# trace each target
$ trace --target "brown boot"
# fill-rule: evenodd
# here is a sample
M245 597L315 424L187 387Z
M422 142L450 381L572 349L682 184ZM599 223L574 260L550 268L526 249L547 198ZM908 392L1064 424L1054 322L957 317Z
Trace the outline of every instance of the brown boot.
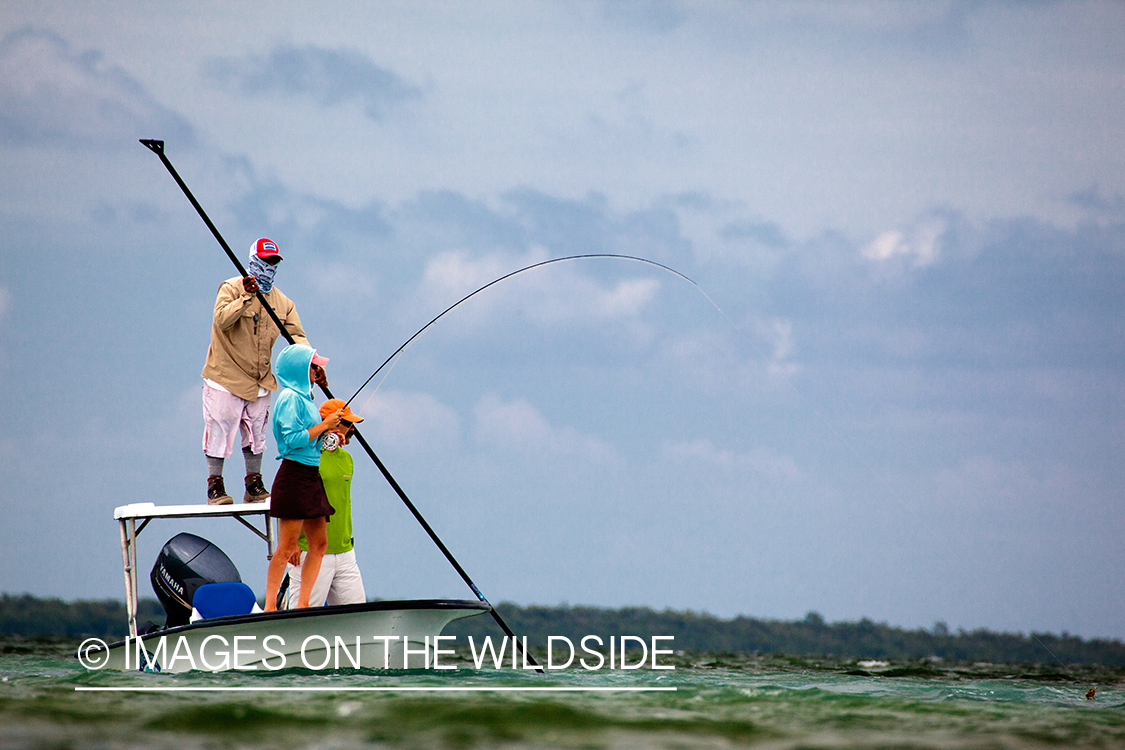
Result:
M223 476L208 476L207 505L222 505L233 504L233 498L226 493Z
M259 473L252 473L245 476L245 482L246 489L243 503L258 503L263 502L269 498L270 494L264 486L262 475Z

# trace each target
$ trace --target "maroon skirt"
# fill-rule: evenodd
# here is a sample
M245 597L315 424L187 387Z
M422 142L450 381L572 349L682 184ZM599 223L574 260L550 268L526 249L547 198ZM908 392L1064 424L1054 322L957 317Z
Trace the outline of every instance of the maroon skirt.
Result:
M288 459L283 459L272 483L270 516L282 519L309 519L330 516L335 512L328 499L319 472L319 468Z

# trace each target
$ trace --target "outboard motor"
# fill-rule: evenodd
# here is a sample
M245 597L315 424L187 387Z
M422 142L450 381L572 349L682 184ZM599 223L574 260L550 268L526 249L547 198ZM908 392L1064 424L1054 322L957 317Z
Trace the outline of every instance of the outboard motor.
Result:
M240 575L235 565L219 548L201 537L188 533L180 533L166 543L158 556L150 575L151 584L167 615L166 628L188 624L192 612L194 592L204 584L224 582L241 582Z

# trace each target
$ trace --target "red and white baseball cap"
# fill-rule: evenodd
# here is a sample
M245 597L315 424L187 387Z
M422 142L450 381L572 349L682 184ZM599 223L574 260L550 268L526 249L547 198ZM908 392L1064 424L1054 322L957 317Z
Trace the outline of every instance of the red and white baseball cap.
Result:
M267 238L258 238L254 244L254 254L263 259L275 257L279 260L284 259L280 255L276 243Z

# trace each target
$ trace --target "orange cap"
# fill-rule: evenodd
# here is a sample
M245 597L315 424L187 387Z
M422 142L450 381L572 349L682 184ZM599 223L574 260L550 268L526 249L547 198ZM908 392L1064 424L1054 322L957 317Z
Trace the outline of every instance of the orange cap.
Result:
M341 408L345 409L342 419L353 423L362 422L363 418L356 415L348 409L345 402L341 399L331 399L324 402L320 407L319 413L323 419Z

